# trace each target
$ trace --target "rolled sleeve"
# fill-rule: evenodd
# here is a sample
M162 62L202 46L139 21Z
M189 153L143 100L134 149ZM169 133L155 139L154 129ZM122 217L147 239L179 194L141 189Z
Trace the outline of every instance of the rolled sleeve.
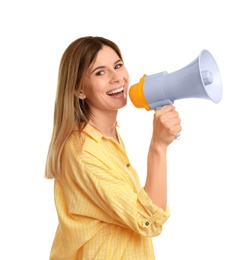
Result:
M143 232L145 236L154 237L152 236L157 236L161 233L163 224L164 224L169 217L170 215L169 209L168 205L165 211L159 207L154 204L153 203L143 188L141 188L138 194L138 213L139 211L138 221L139 229Z

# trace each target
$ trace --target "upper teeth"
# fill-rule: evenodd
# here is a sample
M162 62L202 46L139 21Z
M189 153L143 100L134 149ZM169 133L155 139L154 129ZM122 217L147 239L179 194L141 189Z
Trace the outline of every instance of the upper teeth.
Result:
M123 91L124 88L122 86L121 88L114 90L108 92L107 94L115 94L120 92Z

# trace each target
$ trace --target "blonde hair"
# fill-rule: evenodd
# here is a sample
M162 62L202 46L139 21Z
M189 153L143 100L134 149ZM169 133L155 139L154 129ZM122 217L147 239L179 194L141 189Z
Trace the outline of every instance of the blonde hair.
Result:
M103 37L87 36L76 40L69 45L63 54L60 63L59 69L55 103L54 112L53 130L46 160L45 177L49 179L56 178L61 174L61 161L63 148L67 140L77 125L80 126L80 130L86 125L90 117L90 110L86 100L79 99L79 93L83 88L84 82L83 77L87 70L94 61L98 53L104 45L111 47L117 54L121 60L123 60L119 47L113 42Z

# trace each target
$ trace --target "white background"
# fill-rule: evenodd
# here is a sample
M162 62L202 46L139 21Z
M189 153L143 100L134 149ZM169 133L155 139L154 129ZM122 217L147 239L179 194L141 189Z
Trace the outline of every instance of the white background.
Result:
M124 1L73 1L43 1L1 1L0 8L1 43L0 54L0 116L1 120L0 137L1 166L0 197L1 212L0 217L0 237L1 241L0 259L44 260L48 258L57 223L57 218L53 200L53 181L44 179L43 175L46 156L52 128L53 110L59 61L64 50L74 40L85 35L97 35L106 37L116 42L122 50L125 62L131 76L131 84L137 83L144 74L151 74L163 71L173 72L185 66L198 57L201 50L206 49L212 53L219 67L223 84L223 97L219 105L205 99L188 99L175 101L175 105L180 114L183 128L180 141L176 141L170 146L168 156L168 200L171 211L171 216L164 226L162 234L154 239L157 260L166 260L186 259L191 260L222 259L245 260L245 182L244 149L245 145L244 132L244 73L245 47L244 32L245 17L242 0L224 1L209 0L205 1L158 0ZM135 108L129 100L127 107L120 111L119 116L120 132L125 142L130 159L138 171L143 185L146 173L146 158L151 132L153 112Z

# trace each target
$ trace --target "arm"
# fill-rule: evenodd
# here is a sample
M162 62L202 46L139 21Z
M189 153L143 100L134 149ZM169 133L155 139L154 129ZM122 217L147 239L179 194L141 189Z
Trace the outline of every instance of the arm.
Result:
M181 130L180 119L178 113L172 105L167 105L156 111L154 115L153 124L153 132L148 154L147 172L147 176L145 185L144 189L153 202L155 204L165 210L167 205L167 160L166 158L168 145L174 140L176 136Z

